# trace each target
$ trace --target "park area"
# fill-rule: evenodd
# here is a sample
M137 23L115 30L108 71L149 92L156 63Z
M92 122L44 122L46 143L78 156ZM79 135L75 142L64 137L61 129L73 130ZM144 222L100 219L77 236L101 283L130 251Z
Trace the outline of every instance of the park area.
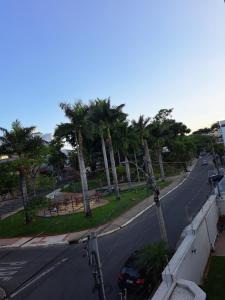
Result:
M98 226L109 222L122 214L143 200L152 195L152 191L150 190L145 185L121 191L121 199L116 201L114 194L101 197L101 200L96 198L96 201L104 201L104 205L93 208L91 217L85 217L83 212L75 212L70 214L58 215L52 212L52 216L39 216L38 214L45 209L47 212L49 205L49 201L43 197L35 199L37 200L30 209L30 214L32 215L32 219L29 224L25 224L24 211L21 211L5 219L0 221L0 237L12 237L42 234L59 234L78 231ZM163 181L158 181L158 185L161 189L169 185L171 181Z

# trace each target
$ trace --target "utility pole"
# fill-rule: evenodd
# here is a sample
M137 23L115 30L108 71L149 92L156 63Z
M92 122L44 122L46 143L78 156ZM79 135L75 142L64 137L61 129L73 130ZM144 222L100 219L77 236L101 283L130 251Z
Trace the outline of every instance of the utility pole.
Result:
M160 192L156 185L155 180L154 180L151 175L149 179L148 178L148 183L150 184L153 189L154 195L154 201L156 205L156 209L159 225L160 229L160 233L162 240L168 243L168 239L167 234L165 223L162 209L159 197Z
M142 171L145 175L147 178L147 185L148 185L153 189L154 195L154 201L156 205L156 209L157 215L158 220L160 229L160 233L162 240L168 243L168 239L167 234L165 223L162 209L159 197L160 192L156 184L154 175L151 172L150 174L145 172L144 171L142 168L138 167L138 169ZM135 161L135 163L130 161L128 162L132 164L134 164L136 167L137 165Z
M100 258L98 245L96 233L92 231L87 237L87 243L85 248L89 261L89 265L91 269L94 280L94 286L93 290L94 292L97 288L99 299L100 300L106 300L105 290L104 285L102 269Z
M164 218L162 208L160 202L159 195L160 193L158 187L157 187L155 178L152 166L150 157L149 153L150 152L146 153L146 157L148 165L148 170L147 168L148 176L148 184L152 187L154 194L154 199L156 206L157 217L158 219L160 229L160 233L162 240L168 243L168 239L166 230Z

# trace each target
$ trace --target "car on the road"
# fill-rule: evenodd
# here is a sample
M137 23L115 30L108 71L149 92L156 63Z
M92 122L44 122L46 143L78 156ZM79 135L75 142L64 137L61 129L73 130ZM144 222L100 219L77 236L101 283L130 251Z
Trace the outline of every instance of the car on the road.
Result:
M153 283L154 282L153 278L153 267L152 270L152 275L150 269L150 275L148 269L148 277L147 274L147 270L146 270L142 268L138 265L138 259L140 251L135 251L128 259L125 263L124 265L121 269L118 278L118 285L121 291L125 290L126 289L128 293L136 293L143 292L146 290L150 291L154 286Z
M208 160L204 159L202 162L202 166L207 165L208 165Z

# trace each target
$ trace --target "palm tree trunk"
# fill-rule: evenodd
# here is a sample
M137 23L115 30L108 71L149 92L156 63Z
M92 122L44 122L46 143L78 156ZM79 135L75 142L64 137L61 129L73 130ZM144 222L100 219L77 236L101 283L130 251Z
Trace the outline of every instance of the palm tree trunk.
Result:
M109 191L111 187L110 176L108 162L106 151L105 143L103 135L103 133L102 129L100 133L101 137L102 149L104 161L106 175L107 181L108 189Z
M158 152L158 157L159 161L160 171L161 179L165 179L165 174L164 169L162 156L161 149L159 149Z
M84 210L86 217L91 216L91 211L89 199L88 190L88 186L86 172L85 164L83 154L83 143L81 132L78 133L79 137L78 154L79 167L80 171L81 182L82 186L83 202L84 206Z
M152 163L149 150L147 140L144 140L143 143L144 144L143 147L144 145L145 158L147 165L147 171L149 175L154 177L154 171L152 165Z
M125 157L125 165L127 177L129 188L131 187L131 181L130 170L129 161L127 157L127 154Z
M120 198L119 188L118 183L116 167L115 163L113 147L112 142L111 136L109 128L107 128L108 141L109 149L110 158L112 171L114 187L116 196L116 199L119 200Z
M138 182L140 182L140 177L138 167L136 153L134 149L134 156L136 168L137 174Z
M121 166L121 161L120 154L119 150L117 151L118 157L118 161Z
M32 175L31 179L32 177L32 183L33 197L36 197L36 176L34 175Z
M30 219L28 211L28 204L29 202L27 190L26 181L24 170L23 166L22 166L19 171L20 184L20 188L21 190L23 203L25 216L25 222L26 224L30 223Z

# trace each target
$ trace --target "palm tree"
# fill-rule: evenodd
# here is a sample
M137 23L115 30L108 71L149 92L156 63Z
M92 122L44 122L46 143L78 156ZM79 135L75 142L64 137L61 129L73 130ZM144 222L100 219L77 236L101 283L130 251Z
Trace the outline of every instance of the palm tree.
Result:
M110 98L106 98L108 99L96 99L95 102L95 109L93 115L96 117L92 119L95 120L98 124L100 119L101 121L101 130L103 131L102 135L104 136L104 132L106 136L107 145L108 145L111 164L113 179L114 187L117 199L120 199L120 196L117 175L115 161L114 157L114 153L111 134L111 130L113 126L114 123L118 121L118 120L126 117L126 114L122 112L122 110L124 106L124 104L122 104L118 106L111 106L111 103Z
M91 121L95 126L97 131L99 130L100 139L101 139L102 150L104 162L105 169L107 182L109 192L111 190L111 186L109 168L106 150L104 135L104 132L106 128L104 121L103 122L105 115L105 111L106 101L104 100L96 99L95 101L91 101L90 104L89 117Z
M117 139L116 143L118 148L118 152L120 150L122 153L124 157L124 161L125 165L127 179L129 187L131 187L131 181L130 166L128 156L129 152L129 148L130 144L134 138L132 134L132 128L128 125L128 121L124 120L120 121L122 122L118 122L115 126Z
M63 110L66 116L70 121L70 123L62 123L58 125L55 132L55 136L61 138L65 138L71 145L77 149L78 154L78 158L80 173L82 189L85 215L87 216L91 216L91 211L88 192L88 185L84 158L83 135L87 133L87 122L88 122L87 118L89 107L80 101L79 101L72 105L64 103L61 103L60 106Z
M153 170L151 158L148 146L147 137L148 137L147 126L149 124L150 118L144 118L143 114L142 116L141 114L137 122L134 120L132 120L132 125L138 136L140 142L143 147L144 151L144 160L146 169L148 174L154 177L154 172Z
M50 165L53 167L53 171L54 175L56 175L57 182L60 183L62 180L62 173L66 160L67 157L66 156L61 150L63 146L63 145L62 141L58 139L55 139L50 142L49 146L48 165Z
M130 125L128 129L129 145L130 148L133 152L134 160L134 164L136 168L137 178L138 182L140 182L140 176L139 171L140 167L138 166L137 155L140 151L140 145L139 140L137 136L137 134L133 125Z
M15 155L17 158L17 163L19 175L20 182L20 186L23 202L25 217L26 224L30 222L30 218L28 212L29 196L28 198L26 179L27 171L29 167L29 161L34 155L35 148L40 146L43 141L38 137L33 135L35 128L34 126L28 127L22 127L21 123L17 120L12 123L12 128L9 132L6 128L0 128L0 131L4 134L0 138L1 145L0 146L0 154L6 154L10 156Z

